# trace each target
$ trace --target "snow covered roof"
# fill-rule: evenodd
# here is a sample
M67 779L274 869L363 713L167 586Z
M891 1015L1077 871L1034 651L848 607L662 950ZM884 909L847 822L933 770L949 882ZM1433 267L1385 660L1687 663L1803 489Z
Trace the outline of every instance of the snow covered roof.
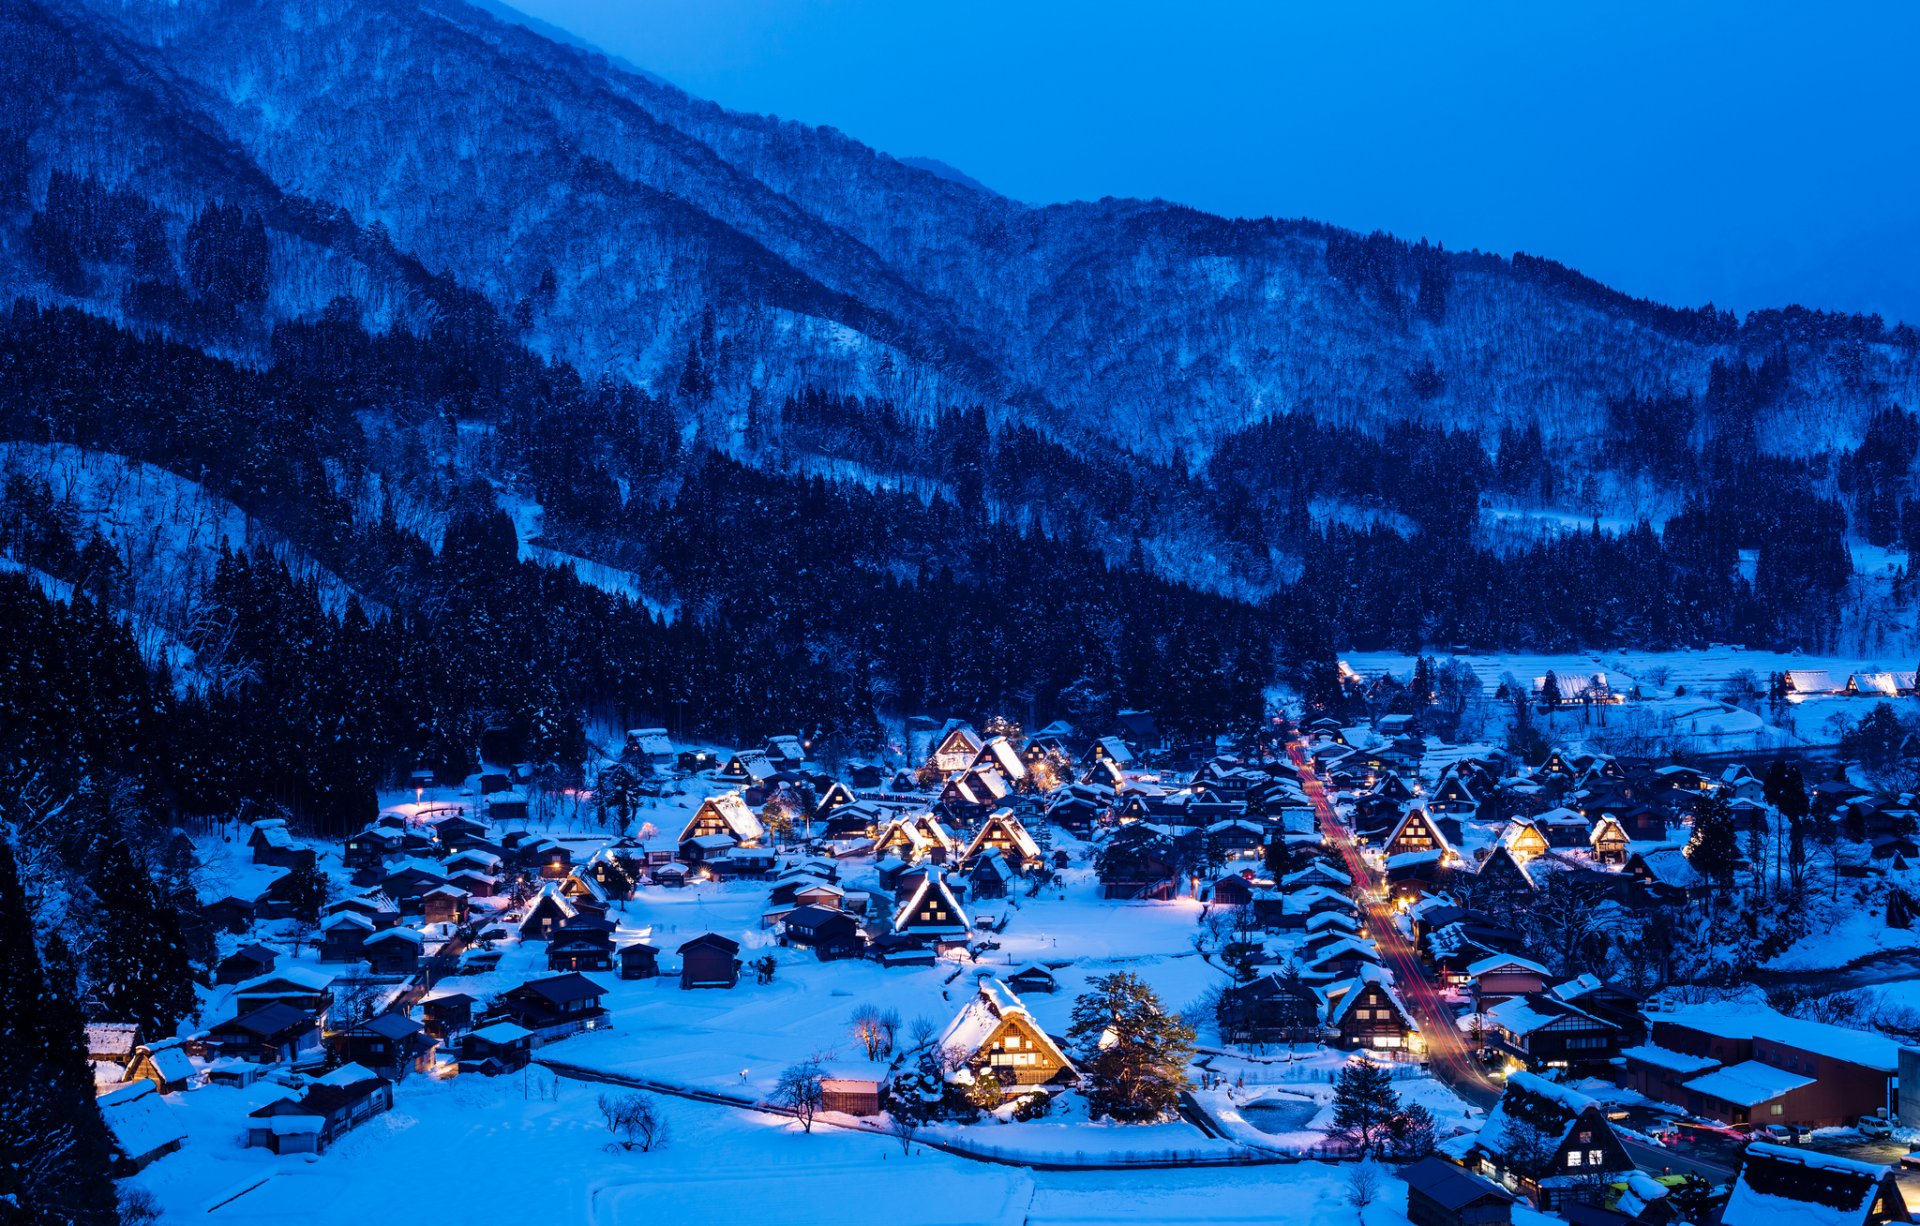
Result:
M1621 1050L1623 1058L1683 1074L1699 1073L1717 1067L1720 1062L1708 1057L1698 1056L1669 1049L1652 1044L1645 1044Z
M1466 968L1466 973L1472 977L1478 977L1496 970L1513 969L1533 972L1546 977L1549 973L1547 968L1536 962L1516 955L1500 954L1477 961Z
M1580 1116L1589 1108L1596 1106L1596 1100L1571 1088L1526 1071L1517 1071L1508 1075L1502 1096L1491 1110L1474 1144L1486 1152L1499 1153L1505 1143L1505 1130L1509 1121L1516 1119L1534 1126L1557 1148Z
M923 872L919 884L909 899L895 911L893 925L896 931L909 931L925 934L955 934L964 936L969 930L969 920L948 886L940 869L929 867ZM943 904L949 916L946 920L915 925L913 919L931 894L935 895Z
M1337 1027L1362 993L1362 989L1369 984L1378 986L1410 1030L1419 1030L1417 1022L1393 989L1390 974L1378 965L1362 965L1354 976L1328 988L1327 995L1330 1002L1328 1023Z
M1036 1021L1016 994L1000 978L981 975L976 994L953 1018L939 1040L938 1048L954 1052L967 1061L971 1061L1004 1023L1012 1023L1037 1044L1043 1044L1062 1065L1072 1067L1066 1055Z
M983 822L966 849L963 859L969 859L979 852L991 834L999 832L1023 858L1031 860L1041 858L1042 853L1038 845L1024 826L1009 810L1001 810L993 813Z
M1685 1083L1688 1089L1736 1106L1751 1108L1771 1101L1789 1092L1815 1084L1815 1079L1798 1075L1758 1061L1749 1060L1715 1070L1693 1078Z
M1650 1023L1671 1023L1723 1038L1769 1041L1828 1058L1893 1073L1897 1072L1900 1043L1877 1034L1836 1025L1786 1016L1763 1005L1734 1006L1685 1006L1648 1015Z
M496 1045L503 1045L530 1039L533 1032L511 1022L498 1022L470 1033L469 1038Z
M1889 1168L1799 1147L1784 1147L1765 1142L1752 1142L1743 1153L1740 1173L1720 1217L1725 1226L1760 1226L1790 1222L1798 1226L1862 1226L1871 1219Z
M736 791L704 800L682 832L681 842L690 837L704 816L717 816L736 840L743 842L757 841L765 836L765 827Z
M186 1139L187 1131L173 1110L158 1093L153 1082L142 1080L108 1092L96 1100L117 1148L130 1159L144 1158L167 1146Z

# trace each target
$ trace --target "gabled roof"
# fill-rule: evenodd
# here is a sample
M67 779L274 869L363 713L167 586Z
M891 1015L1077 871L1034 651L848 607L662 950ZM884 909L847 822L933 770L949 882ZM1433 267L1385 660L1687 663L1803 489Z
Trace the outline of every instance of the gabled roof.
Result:
M704 800L683 830L679 840L683 842L694 836L694 831L704 816L718 816L734 839L741 842L757 841L765 836L765 827L737 792L730 792Z
M1403 813L1382 846L1389 847L1398 840L1408 824L1417 816L1426 827L1434 842L1434 850L1440 852L1443 856L1453 851L1449 842L1439 827L1437 820L1424 808L1418 805L1410 805Z
M1017 995L1000 978L981 976L976 994L957 1014L940 1037L937 1049L956 1053L963 1061L972 1061L1004 1023L1016 1027L1037 1045L1043 1045L1061 1065L1070 1070L1074 1067L1066 1055L1031 1015Z
M524 993L533 995L554 1005L561 1005L585 999L597 999L605 994L606 989L584 975L574 972L529 981L514 989L512 994Z
M187 1130L177 1115L157 1091L153 1081L142 1080L111 1091L96 1100L118 1152L130 1159L138 1160L187 1138Z
M1468 1171L1456 1163L1434 1156L1428 1156L1400 1169L1399 1177L1445 1209L1454 1212L1485 1201L1511 1202L1514 1198L1502 1188Z
M1409 1030L1419 1030L1418 1022L1393 989L1390 975L1378 965L1361 966L1353 977L1329 987L1327 993L1329 1001L1328 1023L1337 1027L1368 985L1377 986L1400 1016L1403 1023Z
M1887 1167L1798 1147L1784 1147L1765 1142L1752 1142L1743 1153L1741 1169L1720 1219L1727 1226L1767 1226L1772 1223L1794 1223L1798 1226L1862 1226L1872 1218L1875 1204L1891 1172Z
M919 884L909 899L896 910L893 920L895 932L940 933L957 932L964 936L969 930L969 920L948 886L941 871L933 866L923 872ZM941 900L951 917L946 921L924 924L914 924L912 919L931 895Z
M969 842L961 859L970 859L980 851L991 833L997 831L1006 837L1021 856L1027 859L1039 859L1042 855L1040 848L1021 822L1008 810L1000 810L989 815Z

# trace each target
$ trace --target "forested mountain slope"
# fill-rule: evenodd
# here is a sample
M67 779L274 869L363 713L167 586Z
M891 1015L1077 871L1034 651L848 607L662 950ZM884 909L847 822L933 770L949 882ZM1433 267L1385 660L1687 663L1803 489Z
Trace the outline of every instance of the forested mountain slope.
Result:
M1375 428L1394 419L1461 424L1491 438L1499 426L1535 421L1572 467L1604 467L1609 400L1635 392L1703 391L1714 358L1759 359L1787 344L1795 395L1761 414L1762 447L1791 451L1857 443L1879 395L1913 400L1914 341L1869 321L1774 315L1749 321L1634 302L1547 263L1447 253L1307 222L1228 221L1157 202L1112 201L1033 208L899 162L828 129L731 112L455 1L97 1L94 20L113 24L153 69L191 97L196 121L217 129L285 190L331 201L392 233L399 247L508 308L518 305L534 343L594 370L611 366L658 390L675 381L704 314L756 365L718 390L739 399L751 385L787 391L795 368L924 407L969 399L1014 406L1054 432L1163 449L1176 440L1203 447L1277 412Z

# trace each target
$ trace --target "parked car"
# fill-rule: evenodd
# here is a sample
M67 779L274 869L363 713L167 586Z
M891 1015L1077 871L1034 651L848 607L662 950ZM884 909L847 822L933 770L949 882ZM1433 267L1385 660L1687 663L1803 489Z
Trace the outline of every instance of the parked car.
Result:
M1892 1131L1891 1123L1882 1117L1869 1115L1860 1117L1857 1126L1857 1130L1863 1137L1882 1138L1891 1137Z
M1903 1154L1898 1161L1901 1167L1907 1169L1920 1169L1920 1149Z
M1761 1130L1760 1138L1767 1141L1780 1144L1790 1144L1800 1140L1793 1128L1784 1124L1768 1124Z

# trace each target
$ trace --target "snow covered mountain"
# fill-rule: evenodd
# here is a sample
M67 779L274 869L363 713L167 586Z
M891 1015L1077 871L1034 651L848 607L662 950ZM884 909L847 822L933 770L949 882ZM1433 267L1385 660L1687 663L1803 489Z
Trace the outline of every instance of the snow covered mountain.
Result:
M395 250L513 310L535 346L591 370L612 370L667 390L706 316L751 367L716 393L724 404L826 381L919 408L972 401L1015 413L1061 437L1163 452L1178 442L1202 454L1226 435L1279 413L1374 428L1405 418L1482 430L1532 421L1574 468L1603 467L1609 400L1634 392L1704 391L1714 358L1759 358L1784 343L1793 359L1796 395L1768 409L1761 437L1783 451L1854 445L1884 397L1914 401L1914 341L1871 322L1785 313L1746 320L1631 301L1545 261L1447 253L1304 221L1229 221L1158 202L1107 200L1036 209L863 146L830 129L729 112L607 58L453 0L183 0L43 0L9 0L12 26L57 25L76 66L66 94L88 105L28 115L30 160L18 192L34 198L49 165L136 185L161 200L294 196L324 202L390 237ZM367 274L357 257L308 251L312 238L277 249L275 297L292 313ZM395 296L383 315L404 319L409 296L372 279Z

